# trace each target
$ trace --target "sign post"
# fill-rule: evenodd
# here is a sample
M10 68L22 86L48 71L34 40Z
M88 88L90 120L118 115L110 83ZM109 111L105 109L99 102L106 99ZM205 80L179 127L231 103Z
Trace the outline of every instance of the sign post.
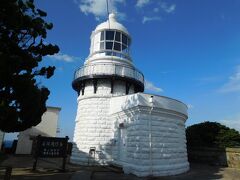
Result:
M64 172L65 170L66 161L67 155L67 147L69 138L67 136L64 138L47 137L41 136L40 135L36 137L34 152L34 158L35 160L33 164L33 170L37 170L36 169L38 158L63 158L62 169Z

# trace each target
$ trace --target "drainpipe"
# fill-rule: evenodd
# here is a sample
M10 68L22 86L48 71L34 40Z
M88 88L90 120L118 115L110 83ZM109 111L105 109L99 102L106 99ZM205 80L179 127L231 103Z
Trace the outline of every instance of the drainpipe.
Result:
M150 117L149 122L149 147L150 151L149 151L150 167L150 174L153 175L153 171L152 166L153 166L152 159L152 118L153 102L153 97L155 96L151 96L149 99L149 101L151 108L149 112Z

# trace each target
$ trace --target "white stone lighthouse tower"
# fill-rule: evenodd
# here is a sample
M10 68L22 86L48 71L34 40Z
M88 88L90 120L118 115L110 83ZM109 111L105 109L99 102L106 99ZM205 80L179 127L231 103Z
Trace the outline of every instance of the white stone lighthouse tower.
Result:
M72 85L78 94L78 105L74 135L74 142L71 160L72 163L84 165L99 165L114 164L122 167L125 173L132 173L138 176L162 176L178 174L185 172L189 169L189 165L187 157L185 130L185 122L188 117L186 105L179 101L171 98L143 93L144 89L144 75L134 67L130 55L131 38L126 28L121 24L116 21L114 14L110 14L107 21L97 26L91 36L91 42L90 53L83 66L76 71Z
M114 134L113 129L114 125L109 116L109 108L110 98L116 96L120 96L144 91L144 75L134 67L130 55L131 38L126 28L121 24L116 21L114 14L110 14L107 21L97 26L95 30L92 32L91 39L90 55L86 60L84 66L79 69L75 72L75 77L72 85L78 94L78 106L75 129L74 136L75 145L73 150L72 161L82 164L89 164L89 152L90 148L96 148L97 152L94 159L98 159L98 163L105 164L109 158L104 149L107 143L112 139Z

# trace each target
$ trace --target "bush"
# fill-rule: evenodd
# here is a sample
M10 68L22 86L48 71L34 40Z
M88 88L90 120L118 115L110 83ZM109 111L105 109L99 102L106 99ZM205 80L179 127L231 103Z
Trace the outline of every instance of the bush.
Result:
M186 129L186 133L187 143L188 148L199 147L215 147L219 148L232 147L240 146L240 136L239 132L234 129L231 129L219 123L215 122L205 122L201 123L190 126Z

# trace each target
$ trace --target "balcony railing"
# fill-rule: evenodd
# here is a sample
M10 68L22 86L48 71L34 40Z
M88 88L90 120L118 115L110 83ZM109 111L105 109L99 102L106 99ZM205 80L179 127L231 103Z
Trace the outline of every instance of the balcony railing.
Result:
M93 65L88 65L81 67L77 70L76 70L74 75L74 79L77 79L81 77L87 76L102 75L117 76L130 78L139 81L144 84L144 76L141 72L134 68L133 67L115 64L91 64Z

